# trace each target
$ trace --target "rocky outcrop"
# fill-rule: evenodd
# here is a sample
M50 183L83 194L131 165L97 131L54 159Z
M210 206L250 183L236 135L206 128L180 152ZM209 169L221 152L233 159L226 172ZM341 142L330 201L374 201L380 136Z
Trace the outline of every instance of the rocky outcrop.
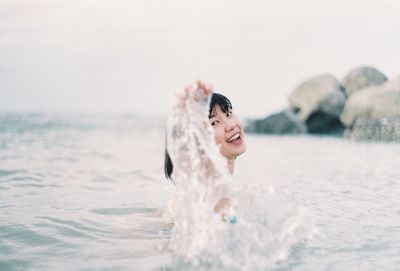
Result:
M246 132L260 133L271 134L302 134L307 132L307 129L305 125L299 118L290 108L281 112L273 114L264 119L254 120L249 121L245 129Z
M355 140L359 140L392 141L400 141L400 118L382 118L378 119L362 118L358 118L354 123L351 129L347 129L345 133L345 137Z
M392 133L400 133L396 123L400 123L400 77L397 77L380 86L372 86L365 88L350 96L346 102L345 106L340 118L342 122L346 125L347 129L346 136L363 139L362 132L365 131L365 139L388 140L395 137Z
M293 90L289 97L290 106L294 108L298 113L299 117L305 124L309 133L326 134L338 134L342 133L344 129L340 122L339 117L342 111L346 98L337 79L331 75L322 75L306 81Z
M318 112L335 117L339 117L344 105L345 100L345 96L337 79L331 75L322 75L306 81L293 90L289 97L290 106L296 110L301 120L306 121L312 113Z
M277 134L304 133L338 135L344 135L352 139L394 140L400 141L400 77L395 78L388 81L386 76L378 70L372 67L366 66L351 71L343 80L342 86L333 75L323 75L307 80L294 89L289 97L290 108L261 120L252 121L247 127L247 131L261 133Z
M312 134L317 134L338 135L342 135L345 129L344 125L343 125L338 117L327 114L323 112L318 111L313 113L309 116L309 117L305 122L308 132Z
M345 104L345 106L340 118L343 123L348 127L351 127L357 118L367 118L371 119L390 118L394 117L396 118L400 118L400 77L397 77L380 86L371 86L363 89L348 98Z
M380 71L375 68L368 66L364 66L355 69L349 72L349 74L345 76L341 83L345 90L347 97L366 87L372 86L376 86L381 85L387 81L387 77Z

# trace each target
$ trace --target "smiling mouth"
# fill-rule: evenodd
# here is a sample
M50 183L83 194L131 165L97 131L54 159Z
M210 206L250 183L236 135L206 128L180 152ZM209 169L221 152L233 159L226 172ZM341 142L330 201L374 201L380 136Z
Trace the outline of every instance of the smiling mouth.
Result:
M237 133L232 136L227 140L225 141L228 143L230 143L238 141L241 139L240 134L239 132Z

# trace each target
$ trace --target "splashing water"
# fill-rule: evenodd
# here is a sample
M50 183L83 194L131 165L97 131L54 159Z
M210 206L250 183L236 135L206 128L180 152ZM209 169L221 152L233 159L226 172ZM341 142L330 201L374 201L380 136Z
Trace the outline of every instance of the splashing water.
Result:
M277 191L272 187L251 186L234 179L228 172L226 161L221 155L213 137L213 130L209 123L207 115L211 97L203 96L199 91L193 90L184 104L176 105L172 108L167 126L167 148L174 165L173 179L176 184L176 192L173 201L175 207L170 209L174 222L170 244L170 248L175 254L172 270L219 270L223 269L232 270L264 270L289 264L288 257L294 244L301 244L306 241L311 228L304 210L295 203L288 194L281 191ZM221 214L215 212L214 207L222 197L230 198L230 207L226 212L228 219L221 219Z

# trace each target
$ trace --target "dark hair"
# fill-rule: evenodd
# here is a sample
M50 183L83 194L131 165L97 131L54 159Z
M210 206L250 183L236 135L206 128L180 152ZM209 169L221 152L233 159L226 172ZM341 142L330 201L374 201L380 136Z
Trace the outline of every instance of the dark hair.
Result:
M211 98L208 117L210 118L214 115L216 106L219 106L222 111L226 114L227 113L233 108L231 103L229 99L223 95L217 93L213 93ZM171 176L173 171L173 164L168 152L167 148L165 148L165 149L164 172L167 179L168 179L172 180Z

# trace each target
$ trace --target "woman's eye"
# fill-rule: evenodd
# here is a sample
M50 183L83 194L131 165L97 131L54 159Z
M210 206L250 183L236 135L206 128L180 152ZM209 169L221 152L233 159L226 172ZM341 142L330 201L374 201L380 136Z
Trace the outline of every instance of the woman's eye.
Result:
M213 126L215 126L218 122L219 121L214 121L210 124Z
M231 116L232 115L232 111L228 111L226 114L226 116Z

